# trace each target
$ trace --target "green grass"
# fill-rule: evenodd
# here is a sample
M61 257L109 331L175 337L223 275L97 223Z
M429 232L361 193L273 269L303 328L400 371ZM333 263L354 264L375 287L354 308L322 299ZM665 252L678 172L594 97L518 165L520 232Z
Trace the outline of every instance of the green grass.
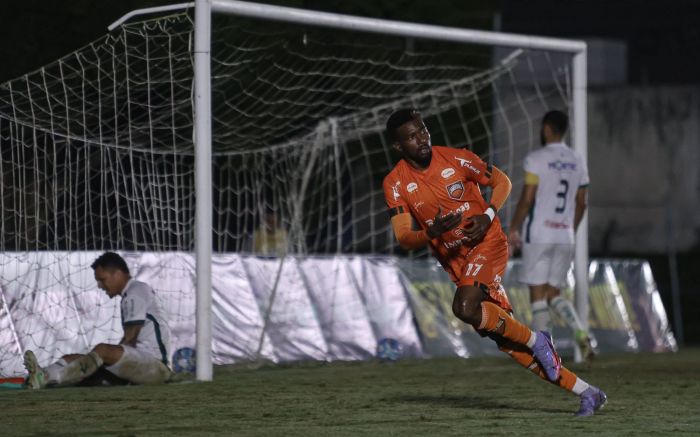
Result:
M591 369L576 365L570 366L580 377L603 388L609 395L609 404L594 417L576 419L571 415L578 408L578 398L537 378L506 358L407 360L392 364L369 362L319 364L315 363L266 367L256 370L228 367L216 367L214 383L181 383L162 386L134 386L0 391L2 414L0 436L27 435L165 435L356 436L429 435L433 436L544 435L570 436L575 435L700 435L700 349L685 349L675 354L620 354L600 356Z

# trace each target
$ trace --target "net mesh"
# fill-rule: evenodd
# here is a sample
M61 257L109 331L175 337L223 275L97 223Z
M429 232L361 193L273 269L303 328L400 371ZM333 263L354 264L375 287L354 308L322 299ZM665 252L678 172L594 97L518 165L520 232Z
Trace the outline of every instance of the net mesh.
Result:
M391 230L381 189L382 180L397 161L383 133L386 118L395 109L412 105L422 112L435 144L469 148L511 175L515 193L501 213L507 219L522 181L521 163L525 153L539 143L539 119L546 109L569 107L569 57L561 54L427 41L227 17L213 19L211 65L212 93L214 250L218 252L303 255L337 253L401 254ZM20 351L33 346L53 358L100 341L118 341L121 333L116 303L93 297L96 290L88 265L100 251L155 252L190 252L194 249L193 20L189 12L128 24L53 63L0 86L0 247L4 253L1 270L3 306L0 318L0 373L18 373ZM43 312L48 308L62 308L76 316L45 324ZM173 320L192 318L192 312L176 302L169 308ZM80 318L91 308L109 315L107 323ZM82 335L65 334L64 324ZM67 341L51 343L58 336Z

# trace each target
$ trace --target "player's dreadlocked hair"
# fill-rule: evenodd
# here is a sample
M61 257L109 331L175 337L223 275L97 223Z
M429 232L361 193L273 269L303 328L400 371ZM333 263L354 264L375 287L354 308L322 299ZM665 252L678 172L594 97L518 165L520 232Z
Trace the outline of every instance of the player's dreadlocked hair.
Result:
M420 112L414 108L404 108L396 111L391 114L386 123L386 132L391 143L395 142L398 139L396 133L399 127L408 122L414 119L421 116Z

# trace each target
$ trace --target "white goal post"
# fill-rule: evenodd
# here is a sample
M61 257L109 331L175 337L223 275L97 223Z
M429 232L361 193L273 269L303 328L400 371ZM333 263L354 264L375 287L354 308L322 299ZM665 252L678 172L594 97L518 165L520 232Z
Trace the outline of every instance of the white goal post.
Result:
M196 93L195 114L196 148L198 180L197 191L197 305L197 361L202 364L197 366L197 379L210 380L212 376L210 349L205 346L210 343L211 320L210 316L211 288L210 269L211 255L211 216L206 212L212 209L206 202L211 197L211 180L207 177L206 168L211 152L210 121L211 99L209 68L210 17L212 13L220 13L296 23L402 36L489 45L559 51L573 54L572 89L573 148L587 158L587 50L585 42L579 41L445 27L351 16L230 0L195 0L196 27L195 60ZM586 213L577 231L575 261L576 307L583 323L587 323L588 305L588 222Z
M385 34L420 39L427 39L505 47L534 49L568 53L573 56L571 106L573 147L583 156L587 158L587 50L585 42L581 41L455 28L352 16L231 0L195 0L195 46L194 50L195 78L194 112L195 116L196 194L196 224L197 302L197 380L212 380L211 345L211 266L212 252L211 231L212 227L211 204L212 182L209 175L211 154L211 79L210 75L211 31L211 14L216 13L372 33ZM574 265L576 306L583 322L587 324L588 304L588 222L586 213L581 223L576 238L576 248ZM111 26L112 28L136 15L181 7L191 7L192 2L165 8L154 8L132 12Z
M65 354L85 352L100 342L117 343L123 334L118 304L96 288L89 264L105 249L122 253L136 278L154 286L172 329L171 348L197 347L197 379L212 380L214 364L311 360L348 360L373 358L378 339L394 336L396 326L412 332L402 341L421 357L419 340L409 316L397 323L395 317L421 313L423 306L406 300L417 291L437 303L453 291L448 279L423 250L405 254L396 243L387 215L381 181L397 161L384 134L384 123L393 110L411 105L421 110L435 144L470 149L509 174L514 192L498 214L507 225L524 178L522 163L525 153L539 146L539 124L543 112L557 108L571 113L573 147L586 156L586 45L581 42L372 19L235 1L208 0L133 11L111 26L109 33L50 63L0 86L0 376L22 375L22 353L32 349L43 366ZM575 276L577 308L587 315L587 226L584 218L578 237ZM531 313L521 284L509 287L517 316L527 322ZM446 341L465 357L471 345L469 326L464 336ZM432 272L416 276L397 272L400 265ZM452 326L464 327L448 310L441 318Z

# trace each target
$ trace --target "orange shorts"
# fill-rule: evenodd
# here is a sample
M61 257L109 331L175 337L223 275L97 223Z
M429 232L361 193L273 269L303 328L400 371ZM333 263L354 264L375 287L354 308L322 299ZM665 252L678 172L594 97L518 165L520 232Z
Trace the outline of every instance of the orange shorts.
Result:
M506 270L508 258L508 252L507 239L498 237L494 238L487 238L473 247L461 247L459 253L449 259L447 270L457 287L474 285L483 289L488 295L487 299L498 305L506 311L512 311L512 307L502 285L502 278Z

